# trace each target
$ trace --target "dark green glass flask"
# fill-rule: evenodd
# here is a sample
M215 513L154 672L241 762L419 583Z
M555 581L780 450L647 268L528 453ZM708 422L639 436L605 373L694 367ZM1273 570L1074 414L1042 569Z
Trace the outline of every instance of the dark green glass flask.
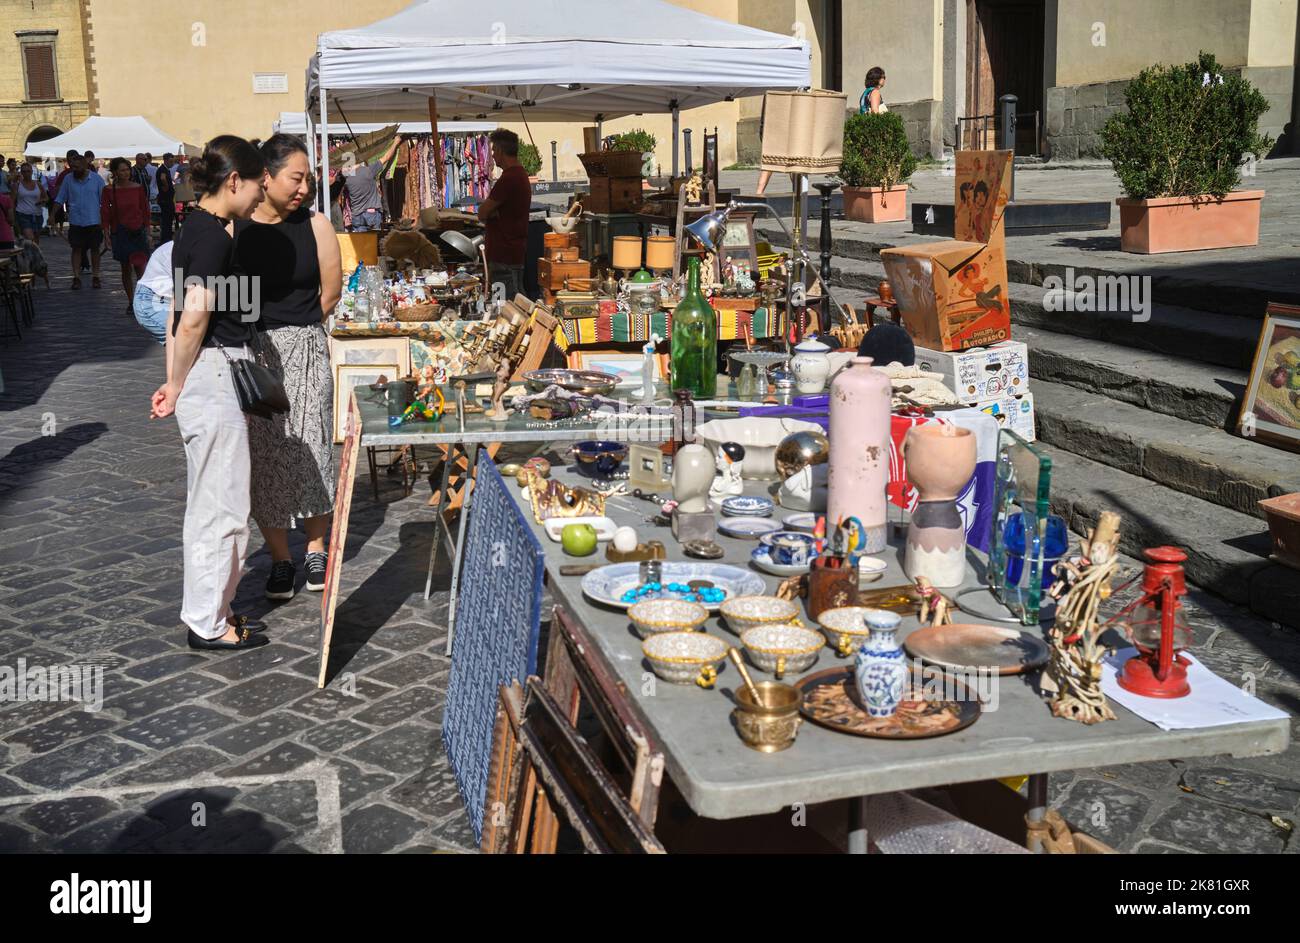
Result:
M716 393L717 329L716 313L700 290L700 260L693 256L688 263L687 287L684 297L674 310L671 331L671 389L689 389L696 399L713 399Z

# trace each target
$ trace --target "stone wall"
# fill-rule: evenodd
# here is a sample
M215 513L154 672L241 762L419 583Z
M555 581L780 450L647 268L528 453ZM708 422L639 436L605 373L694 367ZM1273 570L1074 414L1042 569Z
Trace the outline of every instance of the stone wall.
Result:
M943 104L942 100L929 99L917 101L897 103L890 101L886 102L888 109L902 117L914 155L918 157L931 156L937 158L942 157L943 147Z
M1129 80L1123 80L1076 86L1048 88L1046 98L1046 125L1047 157L1054 160L1071 160L1100 157L1100 130L1111 115L1125 108L1124 92Z
M66 132L90 116L88 103L84 101L64 102L56 104L29 105L25 104L0 104L0 153L20 160L28 137L36 129L46 125L57 128L62 132Z

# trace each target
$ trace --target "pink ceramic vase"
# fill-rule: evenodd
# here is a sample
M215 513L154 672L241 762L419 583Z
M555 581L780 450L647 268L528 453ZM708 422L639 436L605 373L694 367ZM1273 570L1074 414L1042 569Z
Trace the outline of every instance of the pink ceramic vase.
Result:
M947 424L928 423L911 428L904 442L903 453L908 479L919 491L919 502L911 517L904 559L904 570L909 578L926 577L934 587L947 588L960 586L966 575L966 540L965 527L955 500L973 476L976 465L976 439L970 430Z
M829 533L839 522L856 517L865 531L865 546L856 548L856 552L877 553L886 548L886 491L889 476L890 446L891 387L888 376L872 367L872 358L857 357L834 378L830 392L828 499L827 524Z

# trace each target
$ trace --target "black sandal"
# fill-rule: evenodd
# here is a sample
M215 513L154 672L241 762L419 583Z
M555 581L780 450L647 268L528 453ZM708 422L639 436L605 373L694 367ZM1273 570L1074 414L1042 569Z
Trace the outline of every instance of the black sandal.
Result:
M191 630L188 631L188 644L190 648L200 650L239 650L255 648L268 644L270 640L267 636L260 634L254 634L248 627L242 627L240 631L240 638L233 642L220 639L206 639L199 636Z

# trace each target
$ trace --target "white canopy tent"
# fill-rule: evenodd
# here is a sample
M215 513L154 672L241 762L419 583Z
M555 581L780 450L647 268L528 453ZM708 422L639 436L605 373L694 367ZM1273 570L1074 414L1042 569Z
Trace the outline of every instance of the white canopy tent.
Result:
M456 119L603 120L632 114L671 112L674 120L673 167L677 171L677 118L679 110L760 93L773 88L795 89L810 86L810 45L804 40L723 21L661 0L501 0L468 4L458 0L420 0L393 16L364 27L321 34L307 75L307 112L316 119L321 142L327 139L331 105L347 112L427 113L433 105L438 115Z
M185 143L180 139L166 134L141 116L117 117L93 116L64 134L31 144L26 151L26 156L40 158L48 157L61 158L71 149L78 152L93 151L97 159L120 157L134 158L137 153L150 153L159 158L165 153L199 155L201 149Z
M273 132L297 135L306 135L309 130L308 116L302 112L281 112L279 117L273 124ZM488 132L498 129L498 123L490 121L439 121L439 131L447 133L469 133ZM398 123L398 134L426 134L431 132L431 122L427 121L403 122ZM350 124L351 131L356 134L372 133L390 125L394 122L366 122ZM336 135L346 133L349 127L339 124L334 126L331 132Z

